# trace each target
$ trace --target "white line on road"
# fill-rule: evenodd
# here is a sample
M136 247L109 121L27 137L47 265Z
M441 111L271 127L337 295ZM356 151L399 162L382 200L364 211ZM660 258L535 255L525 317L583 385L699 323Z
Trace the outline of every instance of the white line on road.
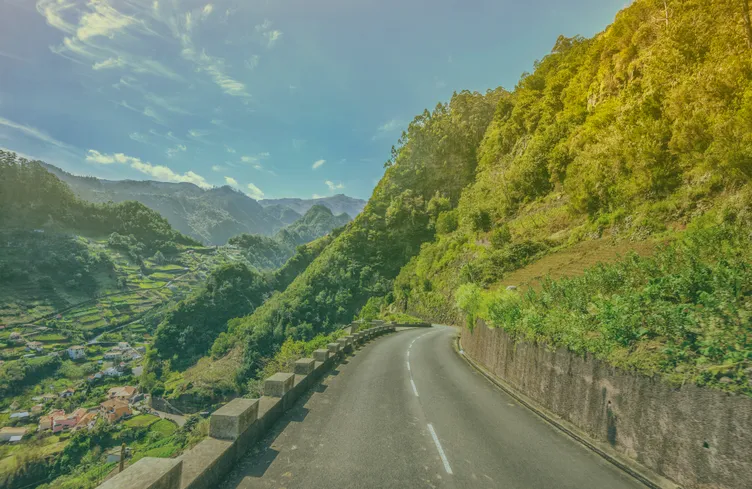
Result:
M411 370L409 361L407 362L406 362L407 364L407 368L409 372Z
M453 474L452 470L450 466L447 458L440 443L436 433L432 425L429 422L428 427L437 448L445 469L448 474Z
M412 387L413 390L416 397L419 397L419 395L415 384L412 378L410 380Z

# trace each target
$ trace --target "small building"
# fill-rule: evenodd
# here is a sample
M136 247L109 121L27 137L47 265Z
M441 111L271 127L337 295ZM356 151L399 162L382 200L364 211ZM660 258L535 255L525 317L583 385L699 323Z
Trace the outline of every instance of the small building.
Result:
M31 412L33 415L37 415L41 413L44 409L44 405L40 403L33 406L32 405Z
M67 352L69 357L73 360L78 360L82 359L86 357L86 352L83 346L78 345L68 348Z
M17 332L12 332L9 337L9 340L14 341L20 341L22 338L21 334Z
M118 349L112 349L104 354L103 358L107 360L119 361L122 357L122 352Z
M49 430L53 428L54 419L58 417L65 417L65 410L53 410L47 415L40 418L38 425L38 431L44 431Z
M75 389L71 388L68 388L60 392L59 397L62 398L68 398L72 397L75 393Z
M129 343L125 342L119 342L118 344L118 348L122 349L120 350L125 350L130 349L130 347Z
M20 412L12 413L9 418L12 420L20 420L25 419L30 417L30 413L26 411L22 412Z
M55 400L59 397L55 395L50 393L49 393L42 395L42 398L45 403L54 401Z
M42 352L43 350L43 344L40 342L36 341L26 342L26 349L27 351L31 351Z
M104 376L113 377L119 377L124 375L124 372L121 371L116 368L112 367L110 367L103 372Z
M74 418L72 414L70 415L57 416L53 418L52 429L53 433L59 433L64 431L68 431L74 428L77 423L77 419Z
M15 442L20 441L22 437L27 433L27 429L22 427L4 427L0 429L0 442Z
M90 430L93 429L98 415L97 411L88 411L80 418L74 429L77 431L82 429L86 429Z
M132 386L125 386L121 387L116 387L109 389L108 394L109 399L116 399L127 402L135 402L134 400L139 394L137 388Z
M100 404L100 413L104 418L106 420L111 423L116 422L123 418L131 415L132 413L129 403L115 399L111 399Z

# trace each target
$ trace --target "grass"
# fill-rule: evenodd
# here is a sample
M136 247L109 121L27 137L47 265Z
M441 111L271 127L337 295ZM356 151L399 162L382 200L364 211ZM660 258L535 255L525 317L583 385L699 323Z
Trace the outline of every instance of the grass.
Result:
M163 436L167 436L171 435L177 431L177 426L173 422L166 419L161 419L148 427L150 432L154 432L158 433Z
M153 424L160 420L160 418L156 416L148 414L142 414L131 418L124 422L124 425L129 427L136 428L148 427Z

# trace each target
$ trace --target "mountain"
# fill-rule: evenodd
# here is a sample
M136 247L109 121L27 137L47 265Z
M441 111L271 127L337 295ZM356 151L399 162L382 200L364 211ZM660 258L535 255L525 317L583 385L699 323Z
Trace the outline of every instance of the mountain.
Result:
M639 0L620 12L611 26L591 39L560 37L550 53L510 91L500 88L483 93L461 92L411 121L365 209L281 292L232 325L231 339L223 338L224 357L211 361L236 371L238 381L254 377L261 360L273 354L287 337L306 338L350 322L362 308L407 311L429 319L458 322L481 316L519 336L590 353L615 365L663 374L749 393L750 348L737 341L748 336L749 284L749 228L752 223L752 36L745 10L732 1L673 0L669 16L665 2ZM547 256L554 258L580 244L596 247L601 240L643 241L648 240L680 242L651 261L629 257L618 266L587 271L581 282L547 285L542 295L516 295L500 286L505 277ZM202 369L213 368L202 360Z
M285 223L264 209L260 204L245 194L226 186L204 190L190 183L169 183L150 181L112 181L72 175L52 165L44 164L46 169L68 184L76 195L85 200L101 203L111 201L116 203L131 200L135 200L160 213L176 230L193 237L205 243L220 245L226 243L229 238L244 233L250 233L270 236L283 227Z
M281 230L275 234L275 239L280 242L284 243L293 248L310 242L329 233L336 228L342 227L352 220L348 214L344 213L335 216L331 209L322 204L315 204L300 218L290 225Z
M260 270L274 270L279 268L294 255L297 247L311 242L347 224L351 219L347 214L333 215L332 211L322 205L315 205L297 220L277 233L272 238L264 236L244 233L229 239L228 244L240 249L249 263Z
M268 209L277 206L284 208L290 209L301 215L305 214L309 209L315 205L322 205L331 210L334 215L338 215L343 213L347 214L353 218L362 212L366 204L366 201L346 196L342 194L338 194L330 197L311 199L285 198L279 199L268 199L260 200L258 203Z

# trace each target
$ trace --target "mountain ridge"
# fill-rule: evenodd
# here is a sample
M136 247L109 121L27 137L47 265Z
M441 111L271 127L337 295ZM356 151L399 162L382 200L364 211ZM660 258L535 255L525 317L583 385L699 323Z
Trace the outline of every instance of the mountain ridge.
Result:
M109 180L88 176L73 175L53 165L42 163L43 168L67 183L75 195L82 199L96 203L117 202L135 200L160 213L178 231L208 244L222 245L234 236L242 234L257 234L270 237L304 216L307 211L316 204L324 205L337 215L345 213L351 216L363 209L365 201L341 195L318 199L269 199L260 202L229 186L216 187L204 190L191 183L173 183L148 180Z

